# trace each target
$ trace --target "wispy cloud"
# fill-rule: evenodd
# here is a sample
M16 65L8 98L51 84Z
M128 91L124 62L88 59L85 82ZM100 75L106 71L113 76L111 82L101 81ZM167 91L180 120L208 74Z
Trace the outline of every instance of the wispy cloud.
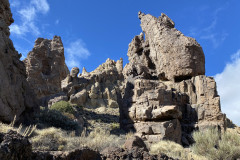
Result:
M81 67L81 60L88 58L90 56L90 52L89 51L86 47L85 43L80 39L77 40L72 42L65 48L65 54L67 66L70 68L77 67Z
M55 22L56 25L58 25L60 21L58 18Z
M226 8L221 7L219 8L217 8L212 14L212 20L210 24L203 28L201 28L191 27L189 30L189 36L192 36L197 37L197 36L201 39L208 40L212 44L213 48L216 48L220 46L224 41L227 37L229 35L225 31L217 32L217 26L219 14L220 13ZM206 10L210 8L208 8L203 9ZM200 9L201 11L201 8Z
M220 73L214 76L216 80L218 92L221 98L221 101L222 111L227 114L227 117L231 119L234 123L240 125L240 118L239 120L240 114L240 100L239 96L240 84L240 73L239 75L240 67L240 50L239 50L234 54L233 54L231 58L231 62L227 63L222 73Z
M11 7L16 7L20 6L20 1L18 0L10 0Z
M46 14L50 9L49 5L47 1L48 0L31 0L29 4L28 5L21 8L21 7L19 8L20 4L21 5L20 1L16 1L14 5L12 3L10 4L17 7L18 5L18 13L21 19L21 23L19 24L15 24L15 23L10 26L10 30L12 34L20 35L24 35L27 33L31 33L34 35L40 35L40 31L36 24L37 17L39 13L44 14Z

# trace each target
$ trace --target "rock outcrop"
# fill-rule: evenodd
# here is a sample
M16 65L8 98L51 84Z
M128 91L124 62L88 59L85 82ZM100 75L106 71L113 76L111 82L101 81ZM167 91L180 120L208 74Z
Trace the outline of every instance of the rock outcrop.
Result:
M205 75L205 57L201 47L196 41L195 39L188 37L184 36L181 32L174 28L174 23L167 15L163 14L158 18L155 17L149 14L145 15L144 13L139 12L139 18L141 21L141 25L142 29L145 34L145 45L149 47L150 51L149 56L153 63L155 64L157 75L165 79L178 81L183 80L187 78L199 75Z
M71 74L67 76L67 78L62 81L62 89L66 94L68 98L71 103L76 104L80 106L103 107L108 107L117 108L119 107L118 102L118 94L121 90L121 84L123 80L122 69L123 71L123 63L122 59L116 62L113 60L107 59L106 62L101 65L95 70L89 73L88 73L84 67L82 74L79 74L79 68L75 67L71 70Z
M88 73L84 67L81 75L79 68L74 67L64 80L61 83L62 93L58 93L48 103L49 106L58 101L63 100L67 100L74 104L81 106L100 107L108 107L119 108L120 112L120 123L122 129L134 131L138 137L142 138L147 143L155 143L162 139L174 141L187 146L194 142L191 136L192 131L199 129L201 130L210 127L216 127L220 129L225 130L226 125L225 120L225 115L221 113L220 98L217 93L216 84L213 78L205 76L205 58L201 46L192 38L184 36L181 32L174 28L174 22L164 14L157 18L150 15L139 12L139 16L143 33L133 38L128 50L129 63L123 68L123 60L115 61L108 59L94 71Z
M27 57L24 61L26 68L27 76L27 80L37 96L38 99L42 101L41 102L43 105L48 98L46 98L53 95L61 91L61 81L66 78L69 73L69 71L65 63L64 50L62 42L60 37L56 36L54 36L52 40L40 38L38 38L35 42L34 48L28 53Z
M37 107L34 95L30 89L28 84L26 80L26 73L24 63L20 59L21 55L15 49L12 42L9 37L10 33L9 30L9 26L13 23L12 14L10 9L8 0L0 0L0 111L1 109L0 116L0 121L8 122L12 121L16 114L17 119L22 118L26 119L32 117L34 111Z
M205 76L205 61L204 54L200 45L192 38L184 36L181 32L174 28L174 23L170 18L163 14L158 18L139 12L139 18L141 21L141 26L144 33L134 37L128 48L129 63L124 67L123 72L125 80L124 87L125 88L120 105L120 120L122 128L134 130L139 137L149 143L153 143L162 139L171 140L184 145L188 145L192 143L191 132L196 129L203 129L211 126L220 128L224 130L226 126L225 121L225 115L221 113L220 102L220 98L217 93L216 84L213 78Z

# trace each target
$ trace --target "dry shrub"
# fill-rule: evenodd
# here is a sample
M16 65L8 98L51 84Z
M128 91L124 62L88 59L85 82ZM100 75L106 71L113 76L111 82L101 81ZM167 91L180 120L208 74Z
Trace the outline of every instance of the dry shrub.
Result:
M11 129L12 130L17 130L11 126L7 124L1 123L0 121L0 132L3 133L7 133L7 131Z
M195 132L193 133L193 137L196 142L195 144L191 146L192 151L197 154L200 155L207 157L209 159L220 160L231 159L235 159L240 158L240 137L238 134L231 132L220 133L215 129L210 129L208 130Z
M180 145L174 142L165 140L162 140L157 143L152 145L151 145L150 149L150 153L153 154L159 154L163 153L170 157L181 159L187 159L187 154L183 147Z
M67 133L61 130L56 128L52 127L50 128L40 130L36 130L35 133L36 135L30 139L32 143L33 149L43 151L56 151L63 146L67 144L67 139L66 141Z
M36 133L37 135L31 138L32 143L33 145L33 149L38 150L50 151L63 150L72 150L83 147L88 147L95 150L101 151L105 148L108 147L120 147L123 145L124 141L125 140L123 136L120 136L112 135L107 131L98 128L93 131L87 136L86 137L83 133L82 136L75 136L72 132L68 133L65 131L51 127L51 128L41 130L37 130Z

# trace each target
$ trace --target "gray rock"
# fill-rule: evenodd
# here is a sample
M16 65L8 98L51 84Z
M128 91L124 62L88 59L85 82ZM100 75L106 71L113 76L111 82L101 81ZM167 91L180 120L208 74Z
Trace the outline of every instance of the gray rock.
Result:
M9 32L9 26L13 23L12 14L10 9L8 0L0 0L0 59L0 111L1 109L0 116L0 121L8 122L8 123L12 121L16 114L17 120L21 119L25 119L29 123L32 116L33 118L34 113L38 108L35 97L33 92L30 88L26 80L26 70L24 64L20 59L21 55L15 49L12 42L9 37L10 33Z
M27 78L27 80L37 96L38 99L44 101L48 98L45 97L51 96L61 91L61 81L66 78L69 73L69 71L65 63L64 50L62 42L60 37L58 36L54 36L52 40L40 38L38 38L35 42L34 48L28 54L26 59L24 59L24 62L26 66ZM46 103L48 102L44 102L42 103Z

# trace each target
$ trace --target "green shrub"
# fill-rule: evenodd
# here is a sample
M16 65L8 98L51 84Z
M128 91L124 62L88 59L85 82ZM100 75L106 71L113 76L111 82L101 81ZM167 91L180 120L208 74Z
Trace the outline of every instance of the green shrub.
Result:
M68 117L64 115L60 112L56 110L41 110L39 117L39 123L44 125L44 127L52 127L61 128L65 130L76 130L78 127L78 123Z
M200 155L205 156L210 159L218 160L233 159L240 158L240 137L238 134L229 132L221 133L220 133L215 129L210 129L208 130L195 132L193 133L193 137L196 142L196 143L191 146L192 151L197 154Z
M54 104L50 107L50 110L56 110L62 113L66 113L75 114L75 111L73 105L68 102L64 101L60 101Z

